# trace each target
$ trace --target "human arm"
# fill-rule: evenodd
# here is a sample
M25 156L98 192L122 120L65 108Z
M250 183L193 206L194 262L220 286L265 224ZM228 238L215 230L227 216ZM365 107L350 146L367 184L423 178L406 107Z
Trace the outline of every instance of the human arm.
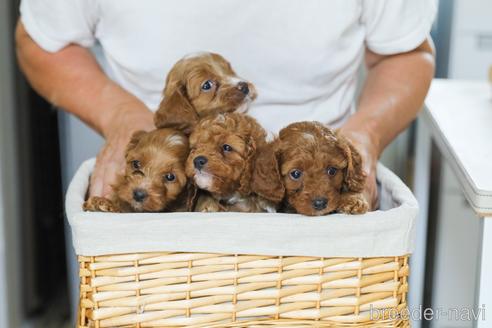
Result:
M75 115L103 136L106 142L98 155L96 165L91 179L90 196L107 196L111 191L111 184L117 175L124 167L124 153L127 143L135 130L150 130L154 128L152 114L146 106L137 98L109 79L102 70L89 50L79 45L71 44L55 52L49 52L41 48L27 33L20 19L16 29L16 39L17 55L20 66L30 83L37 92L57 107L61 108Z
M364 163L364 169L368 177L366 187L365 194L373 208L377 202L377 192L375 175L377 160L387 145L415 119L422 106L434 73L434 53L432 40L429 38L413 50L408 52L392 55L379 55L366 48L365 64L367 69L367 76L358 101L358 109L341 128L341 132L350 139L361 153Z

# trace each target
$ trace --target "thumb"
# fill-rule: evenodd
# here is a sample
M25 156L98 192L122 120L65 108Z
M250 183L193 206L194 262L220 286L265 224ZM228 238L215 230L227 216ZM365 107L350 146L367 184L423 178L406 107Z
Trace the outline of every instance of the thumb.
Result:
M89 193L89 197L91 197L98 196L98 197L102 196L103 192L103 182L101 176L100 172L99 174L100 168L99 170L98 166L96 161L96 165L90 179Z
M113 192L113 187L111 187L115 184L118 174L122 172L124 168L123 164L112 161L105 166L104 174L104 178L102 182L102 193L104 197L109 198Z

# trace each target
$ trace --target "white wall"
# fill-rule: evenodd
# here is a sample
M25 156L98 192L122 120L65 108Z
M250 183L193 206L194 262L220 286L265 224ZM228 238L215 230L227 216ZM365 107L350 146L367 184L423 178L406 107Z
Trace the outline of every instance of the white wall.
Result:
M474 79L486 80L488 75L488 70L492 65L492 1L488 0L456 0L455 4L452 31L452 35L450 45L450 57L449 78Z

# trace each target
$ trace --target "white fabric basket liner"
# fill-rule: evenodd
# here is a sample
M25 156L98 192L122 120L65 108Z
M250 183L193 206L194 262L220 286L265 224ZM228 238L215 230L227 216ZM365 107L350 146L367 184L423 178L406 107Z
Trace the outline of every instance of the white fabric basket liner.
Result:
M382 165L378 164L377 173L380 196L380 210L361 215L336 214L318 217L309 217L296 214L240 213L233 212L219 213L118 213L84 212L82 207L88 186L89 178L95 163L95 158L84 162L75 175L69 187L66 198L66 211L72 232L75 251L77 255L92 256L131 253L154 252L200 252L209 253L328 257L373 257L400 256L412 253L415 242L415 222L418 211L418 204L412 193L396 175Z

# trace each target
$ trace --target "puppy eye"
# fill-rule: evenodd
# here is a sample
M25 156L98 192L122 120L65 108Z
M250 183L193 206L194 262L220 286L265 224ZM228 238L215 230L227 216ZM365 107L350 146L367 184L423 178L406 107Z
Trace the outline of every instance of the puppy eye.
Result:
M230 145L226 144L225 143L222 147L223 151L226 152L231 152L233 149Z
M131 165L134 170L139 170L141 168L141 164L140 161L136 160L132 160L134 161L131 161Z
M175 181L176 177L173 173L167 173L169 174L165 174L164 177L166 181L171 182Z
M201 86L201 90L206 92L211 90L214 85L214 82L211 80L206 80Z
M294 180L298 180L302 176L302 172L299 170L297 169L295 169L290 172L290 177Z
M328 175L332 176L336 175L336 174L338 171L338 169L334 167L329 167L327 170Z

